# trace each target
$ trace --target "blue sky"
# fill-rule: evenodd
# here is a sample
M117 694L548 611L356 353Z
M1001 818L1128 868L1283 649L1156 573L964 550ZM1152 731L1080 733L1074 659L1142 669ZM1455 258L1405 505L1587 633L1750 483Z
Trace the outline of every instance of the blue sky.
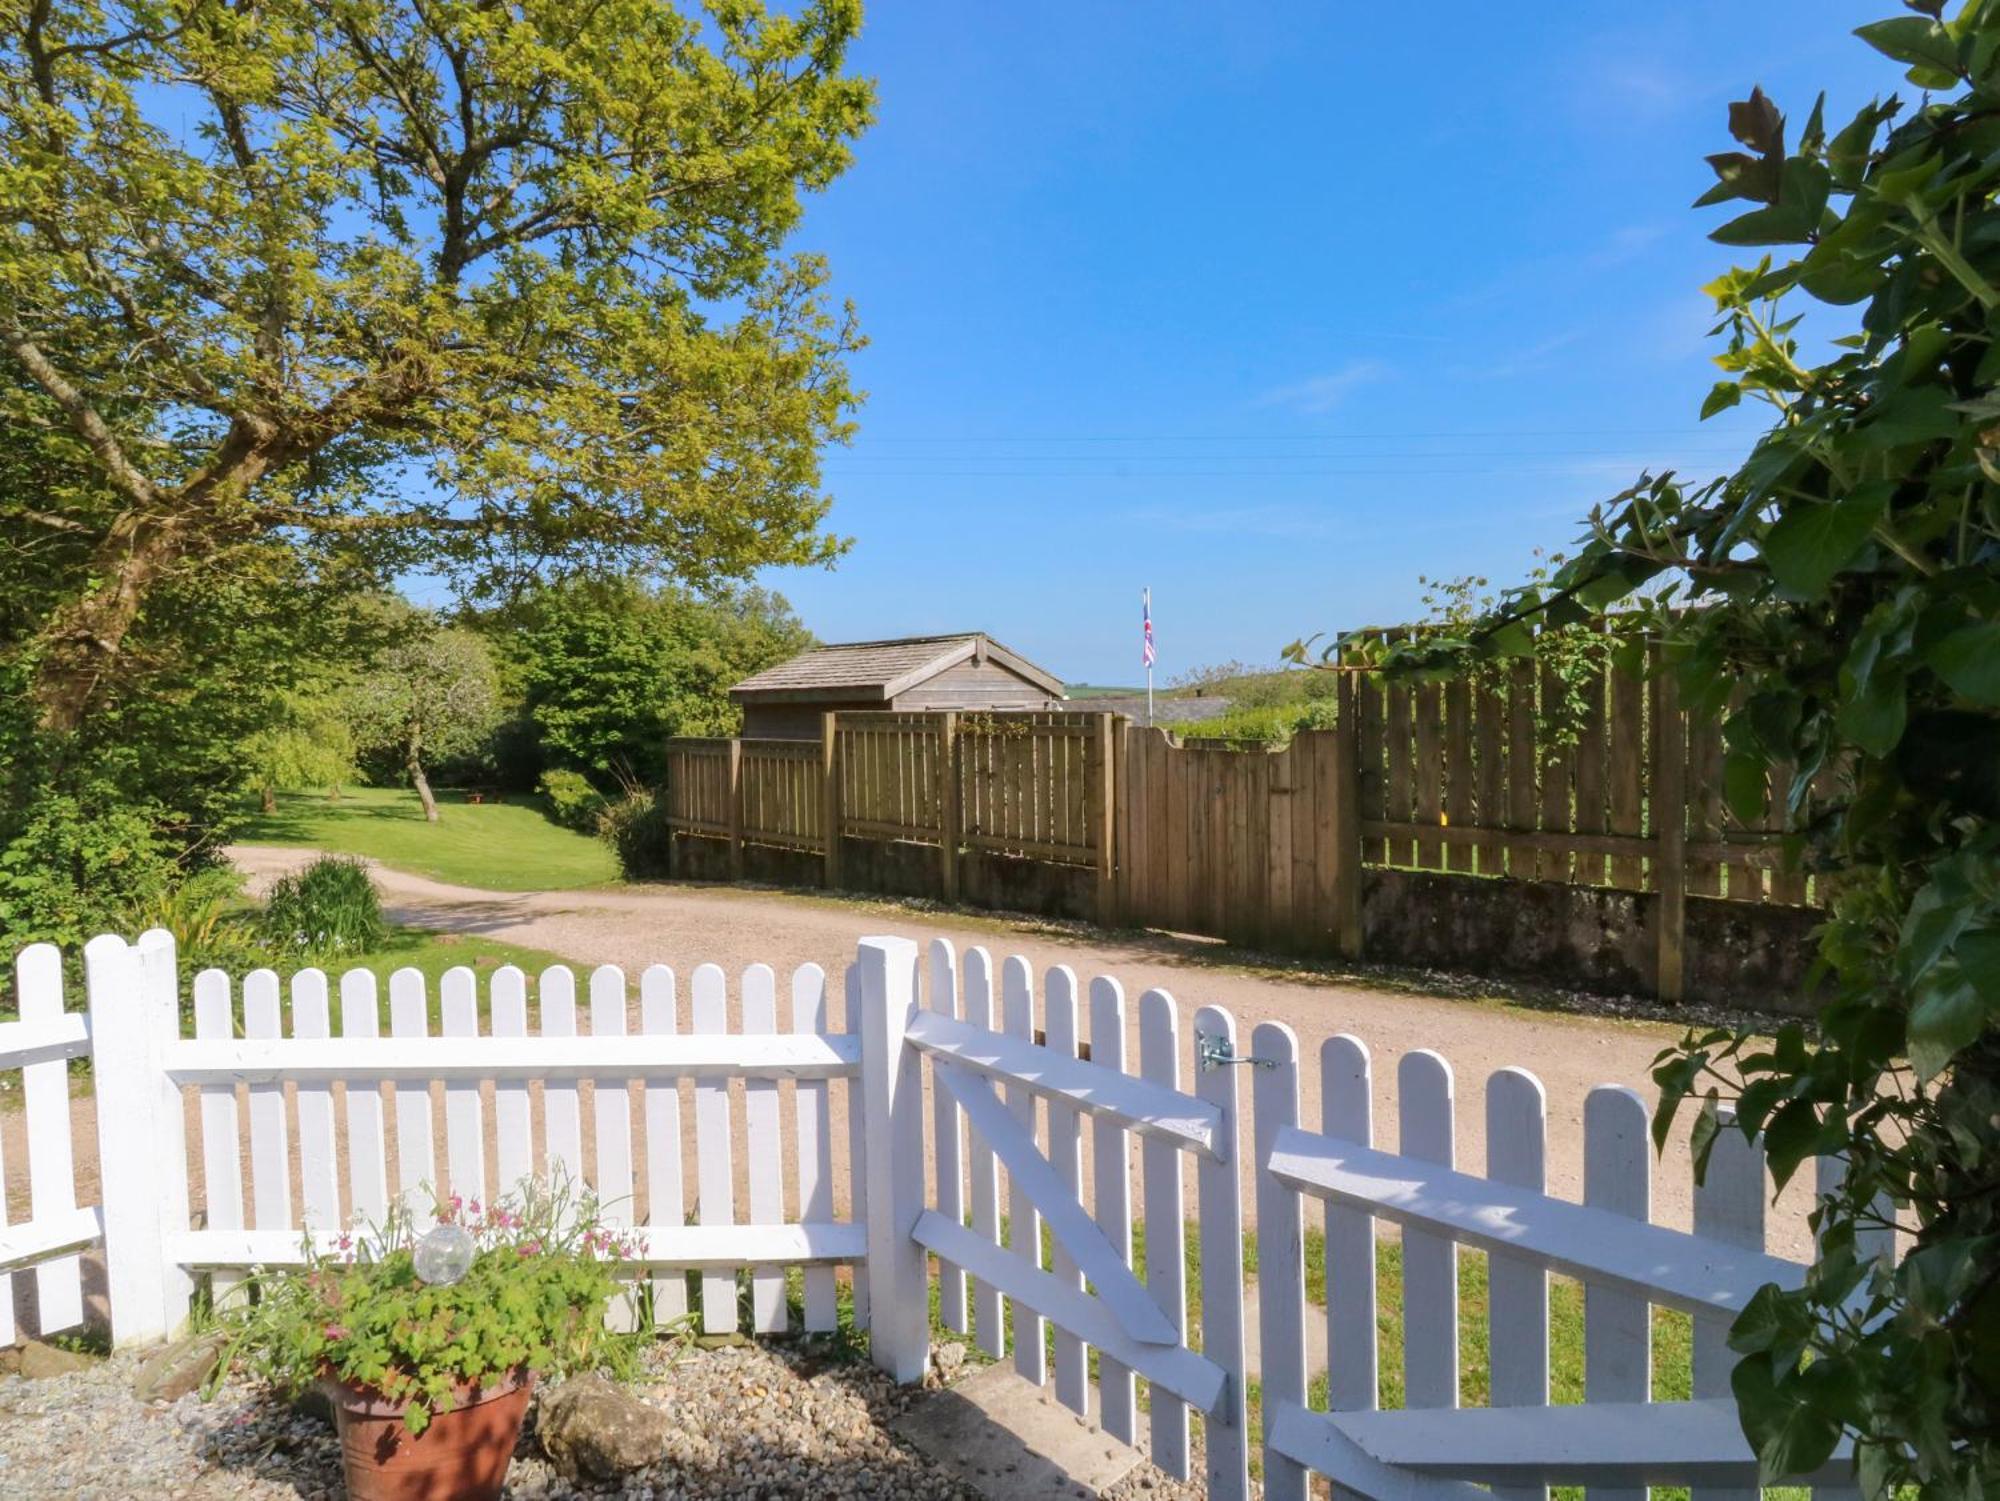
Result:
M1721 215L1688 207L1711 180L1702 156L1726 148L1725 105L1760 82L1798 126L1822 87L1836 121L1899 80L1850 30L1897 7L1809 0L1661 5L985 4L875 0L855 65L879 80L879 118L850 173L812 205L799 243L827 253L872 342L854 366L868 397L854 446L827 455L834 528L855 542L836 570L767 574L826 640L981 627L1075 681L1138 681L1138 590L1152 585L1162 676L1227 658L1268 664L1294 636L1414 617L1422 574L1512 580L1646 464L1712 474L1742 453L1754 416L1695 421L1712 379L1701 285L1730 262L1704 235Z

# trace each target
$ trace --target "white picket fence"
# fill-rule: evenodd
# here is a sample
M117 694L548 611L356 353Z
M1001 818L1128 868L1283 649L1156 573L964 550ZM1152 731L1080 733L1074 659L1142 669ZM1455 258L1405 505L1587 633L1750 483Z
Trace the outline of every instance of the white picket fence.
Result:
M925 1372L932 1254L943 1323L1150 1455L1169 1474L1189 1474L1198 1415L1209 1495L1222 1501L1251 1493L1241 1151L1254 1140L1265 1494L1302 1499L1310 1473L1383 1501L1532 1501L1553 1484L1587 1484L1595 1501L1630 1501L1650 1485L1692 1484L1694 1501L1754 1497L1759 1479L1727 1398L1729 1318L1762 1282L1795 1283L1805 1269L1762 1251L1767 1179L1759 1151L1725 1132L1688 1232L1651 1224L1645 1108L1632 1091L1604 1085L1585 1102L1585 1203L1547 1196L1544 1090L1529 1073L1504 1069L1488 1082L1485 1175L1455 1164L1452 1071L1436 1053L1408 1053L1399 1064L1397 1154L1376 1150L1368 1050L1345 1035L1322 1046L1320 1128L1299 1124L1299 1049L1288 1028L1263 1024L1242 1056L1228 1012L1203 1007L1184 1028L1172 995L1148 989L1132 1015L1118 982L951 947L866 938L843 977L840 1031L818 966L779 979L761 964L730 981L712 964L691 971L684 1010L673 970L647 968L633 995L616 967L577 977L560 965L540 975L531 1014L526 975L507 967L480 981L453 969L431 995L415 970L389 978L386 1036L374 976L344 976L200 973L190 984L193 1037L184 1037L171 939L154 933L87 945L88 1016L64 1010L60 956L36 945L16 963L21 1020L0 1025L0 1069L22 1069L32 1214L0 1229L0 1278L33 1268L44 1332L82 1319L77 1253L102 1243L114 1341L152 1341L182 1322L201 1278L224 1290L250 1266L296 1263L306 1234L324 1242L404 1196L420 1211L432 1192L487 1199L529 1173L561 1169L592 1186L634 1236L657 1320L682 1317L693 1272L706 1331L738 1329L738 1270L747 1272L751 1329L780 1334L791 1324L787 1275L800 1270L804 1329L835 1328L841 1266L876 1362L905 1382ZM1459 1248L1489 1255L1490 1408L1459 1410ZM1402 1233L1404 1406L1378 1412L1377 1233L1385 1222ZM1549 1405L1550 1272L1584 1281L1586 1402ZM76 1206L65 1068L92 1057L103 1208ZM1694 1315L1693 1401L1651 1403L1652 1307ZM1307 1304L1302 1247L1309 1199L1325 1216L1327 1309ZM1304 1327L1323 1315L1329 1334L1328 1412L1309 1405ZM1199 1238L1200 1316L1190 1320L1184 1235ZM1827 1497L1846 1493L1845 1459L1813 1480ZM1238 1091L1254 1091L1254 1139Z

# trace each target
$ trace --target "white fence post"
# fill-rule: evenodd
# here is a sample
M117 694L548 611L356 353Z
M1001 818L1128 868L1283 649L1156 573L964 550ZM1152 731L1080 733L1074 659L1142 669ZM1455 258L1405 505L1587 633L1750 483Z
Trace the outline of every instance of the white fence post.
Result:
M916 1003L918 950L910 940L886 937L862 939L858 953L862 994L861 1107L864 1114L865 1159L861 1169L868 1182L867 1239L871 1310L870 1347L872 1360L899 1382L912 1383L923 1378L929 1356L927 1255L911 1235L925 1200L923 1113L920 1064L904 1039Z
M1243 1320L1244 1265L1241 1190L1238 1070L1228 1065L1203 1071L1197 1064L1196 1094L1221 1110L1216 1157L1200 1156L1196 1169L1200 1221L1203 1353L1229 1374L1222 1397L1206 1417L1204 1436L1208 1485L1211 1501L1243 1501L1249 1493L1245 1336ZM1231 1013L1211 1005L1196 1012L1195 1033L1234 1054L1237 1030Z
M1306 1405L1308 1375L1304 1339L1306 1307L1300 1194L1265 1169L1278 1130L1297 1125L1299 1109L1298 1046L1294 1032L1283 1023L1266 1022L1252 1031L1252 1055L1271 1062L1254 1079L1254 1112L1258 1230L1260 1340L1264 1450L1264 1494L1267 1501L1307 1501L1305 1467L1270 1446L1279 1404Z

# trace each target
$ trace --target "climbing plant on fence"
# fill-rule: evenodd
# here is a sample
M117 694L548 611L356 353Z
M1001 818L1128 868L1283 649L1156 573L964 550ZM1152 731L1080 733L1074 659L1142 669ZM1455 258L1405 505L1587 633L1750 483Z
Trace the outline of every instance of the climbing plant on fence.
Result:
M1736 149L1709 158L1718 181L1700 203L1748 205L1711 235L1723 245L1773 250L1713 282L1724 375L1704 404L1704 417L1749 399L1769 403L1776 420L1736 473L1704 485L1652 474L1593 513L1581 550L1546 580L1512 591L1491 614L1392 647L1387 666L1417 673L1532 652L1535 633L1617 605L1639 611L1664 641L1667 668L1684 701L1726 712L1726 793L1739 812L1760 804L1772 777L1788 789L1791 855L1823 873L1832 900L1820 942L1817 1025L1766 1040L1718 1031L1694 1033L1660 1059L1660 1138L1687 1100L1732 1101L1741 1130L1763 1133L1779 1181L1816 1155L1845 1154L1855 1170L1817 1211L1822 1259L1800 1290L1765 1289L1734 1324L1735 1386L1746 1430L1773 1472L1808 1469L1852 1431L1863 1485L1875 1497L1914 1484L1928 1497L1992 1497L2000 1471L2000 397L1992 389L2000 369L2000 5L1974 0L1948 20L1936 0L1858 32L1925 94L1920 105L1885 98L1834 129L1817 103L1798 132L1760 91L1729 109ZM1819 360L1800 338L1801 308L1812 303L1851 329ZM1913 1248L1893 1271L1856 1249L1893 1216ZM1698 1146L1712 1144L1720 1116L1710 1107L1697 1125Z

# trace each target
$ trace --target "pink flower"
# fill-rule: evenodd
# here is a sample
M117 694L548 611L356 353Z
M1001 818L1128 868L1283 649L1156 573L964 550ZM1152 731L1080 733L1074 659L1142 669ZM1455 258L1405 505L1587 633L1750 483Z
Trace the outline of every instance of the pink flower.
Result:
M333 1341L343 1340L349 1337L349 1330L343 1326L336 1323L328 1323L323 1330L324 1337Z
M535 1255L540 1252L541 1244L537 1239L522 1244L518 1249L518 1254L523 1257Z

